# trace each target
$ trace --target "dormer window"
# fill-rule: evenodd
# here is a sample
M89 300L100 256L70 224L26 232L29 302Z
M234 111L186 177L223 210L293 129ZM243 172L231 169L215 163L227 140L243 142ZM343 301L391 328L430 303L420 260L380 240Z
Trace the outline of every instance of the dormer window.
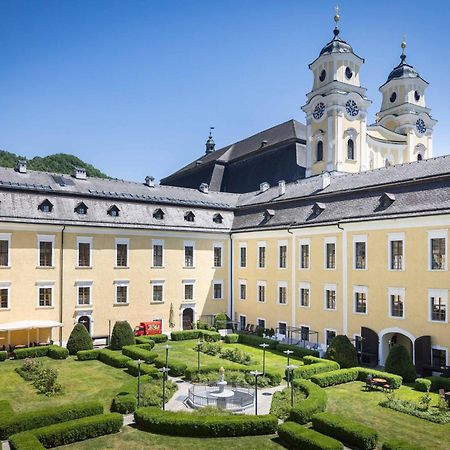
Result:
M395 200L396 198L394 194L385 192L386 193L383 193L380 199L380 204L382 208L386 208L390 206Z
M120 213L120 209L115 205L113 205L108 209L107 214L110 215L112 217L118 217Z
M323 212L325 210L326 206L324 203L316 202L313 207L313 213L316 217L317 216Z
M45 199L38 207L38 209L45 213L49 213L52 212L53 206L53 204L47 199Z
M213 222L216 223L220 224L223 223L223 218L221 214L219 213L215 213L217 214L214 214L213 218Z
M195 214L191 211L187 211L184 216L184 220L188 222L194 222L195 220Z
M158 220L163 220L164 218L165 213L164 212L162 209L158 208L153 213L153 218L157 219Z
M81 202L75 207L74 211L78 214L82 215L86 215L87 213L88 207L83 203L85 202Z
M264 213L264 219L267 221L271 219L275 214L275 211L272 209L266 209Z

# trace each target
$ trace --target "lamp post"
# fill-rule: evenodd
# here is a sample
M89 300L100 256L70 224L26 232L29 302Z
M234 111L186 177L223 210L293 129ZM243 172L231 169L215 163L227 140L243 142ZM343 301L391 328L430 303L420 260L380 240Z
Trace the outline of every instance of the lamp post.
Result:
M203 342L199 340L197 341L197 345L198 361L198 365L197 369L199 375L200 372L200 356L201 348L203 344Z
M290 365L290 355L295 352L291 351L293 350L287 350L283 351L287 356L287 367L291 366ZM290 380L290 372L288 369L287 374L287 382L289 388Z
M141 391L140 386L140 379L141 371L140 371L142 360L139 359L135 362L137 362L138 372L138 394L137 405L139 408L140 404Z
M166 397L165 395L166 379L170 370L170 369L166 367L163 367L159 369L163 374L163 394L162 409L165 410L165 406L166 400L165 402Z
M293 408L294 404L294 389L293 382L292 380L290 384L291 392L291 408ZM291 373L294 369L298 368L298 366L294 365L289 365L287 366L288 374L288 379L294 379L290 377ZM289 384L289 381L288 382Z
M265 356L266 348L269 347L269 344L265 343L261 343L263 344L258 345L263 348L263 375L265 375L265 361L266 363Z
M169 350L171 347L170 345L166 344L165 349L165 367L168 368L168 358Z
M257 389L258 385L257 384L258 376L262 375L263 373L259 371L255 370L256 371L251 371L250 374L252 374L255 378L255 390L254 399L255 411L255 415L258 415L257 406Z

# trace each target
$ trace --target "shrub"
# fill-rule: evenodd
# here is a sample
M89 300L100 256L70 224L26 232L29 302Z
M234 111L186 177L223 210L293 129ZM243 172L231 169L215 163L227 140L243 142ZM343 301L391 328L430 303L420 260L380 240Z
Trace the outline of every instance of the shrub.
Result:
M278 431L279 437L283 444L289 448L294 449L317 450L343 450L344 447L342 443L328 436L322 434L316 431L312 430L293 422L287 422L279 426Z
M15 359L20 359L31 358L47 356L48 352L49 346L37 346L35 347L34 347L19 349L14 350L13 353Z
M23 432L13 435L9 440L9 445L12 450L44 450L45 448L40 442L36 436L31 432Z
M358 360L356 350L354 346L350 341L346 335L337 335L331 342L326 352L325 358L338 362L341 368L345 368L356 367L358 364Z
M343 442L345 445L357 447L363 450L371 450L376 448L378 437L377 432L373 429L362 424L342 417L338 415L324 412L317 414L312 418L313 428L322 433L335 438Z
M316 358L319 362L315 363L307 364L305 359L309 357L304 357L304 362L308 365L301 366L293 370L293 379L297 378L308 379L317 374L325 372L333 371L340 369L339 364L333 361Z
M244 415L206 415L193 413L179 412L169 412L163 411L158 408L147 407L138 409L134 414L136 423L140 427L151 432L180 436L209 437L226 437L273 434L277 428L277 417L270 415L262 415L258 416Z
M48 347L48 357L52 358L53 359L67 359L69 355L69 350L66 348L61 347L56 345L51 345L49 346Z
M132 359L118 352L107 349L101 349L98 354L98 359L102 362L108 365L118 368L125 368L127 363Z
M358 367L358 380L366 382L368 375L372 375L373 378L381 378L386 379L389 384L395 389L400 388L403 380L401 376L386 372L374 370L367 368Z
M149 335L148 338L156 343L164 343L168 341L168 336L165 334L157 334L153 335Z
M83 324L78 323L74 327L71 333L67 342L67 348L70 354L73 355L77 354L78 351L85 350L93 350L93 344L92 339L86 328Z
M292 354L297 357L302 358L306 356L314 356L318 358L319 354L317 351L308 349L294 345L291 345L279 343L276 348L277 352L282 352L286 350L291 350L295 353Z
M214 325L214 327L217 329L226 329L227 325L228 319L227 315L224 313L220 313L215 316Z
M61 393L63 389L61 385L58 381L58 370L51 368L42 368L33 380L33 386L41 393L45 395L50 396L55 395Z
M74 419L101 414L103 411L103 406L98 402L86 402L68 406L51 407L46 409L16 414L14 416L0 422L0 439L4 440L10 436L17 433L61 422L65 422Z
M0 362L3 361L5 361L6 360L8 355L6 351L0 351Z
M251 355L238 348L227 348L223 350L222 350L220 354L220 357L231 361L245 365L249 365L252 363L251 356Z
M444 389L446 391L450 391L450 379L448 378L437 376L431 376L426 379L431 381L431 391L435 391L440 389Z
M150 383L146 383L142 384L140 405L144 407L148 407L152 406L161 407L163 399L162 392L162 381L158 380L159 381L153 381ZM176 391L177 391L178 387L176 384L171 381L166 381L166 392L165 399L167 403Z
M216 332L217 331L203 330L196 330L199 331L199 337L203 338L206 341L211 342L215 342L220 341L221 337L220 333Z
M220 353L222 349L221 344L220 342L203 342L200 346L200 351L206 354L214 356ZM194 350L197 350L197 344L194 348Z
M238 343L239 339L239 334L234 333L230 333L230 334L225 335L224 340L224 342L230 344L234 343Z
M432 384L431 380L424 378L417 378L415 381L415 389L418 391L425 392L429 392L431 389Z
M290 420L291 420L300 424L305 424L311 421L314 414L325 411L327 402L327 396L325 390L308 380L294 380L293 383L294 387L299 389L306 395L306 399L302 401L300 405L291 409Z
M424 448L413 443L408 443L404 441L402 441L398 439L391 439L391 440L383 442L382 449L383 450L424 450Z
M98 359L99 354L100 350L96 349L94 350L82 350L77 352L77 358L79 361L94 360Z
M182 376L184 375L187 368L187 365L184 363L175 361L171 361L169 358L168 365L170 369L169 375L177 377L178 376ZM164 357L159 356L155 359L154 364L157 368L160 368L165 367L166 363Z
M265 343L269 345L268 349L276 349L278 343L277 341L253 335L246 334L240 333L239 336L239 343L240 343L248 345L255 347L259 347L260 343Z
M326 387L349 382L354 381L358 378L358 373L359 373L357 368L350 368L346 369L341 369L333 371L323 373L315 375L310 378L312 382L316 384L321 387Z
M402 376L403 380L406 382L414 382L417 375L412 359L409 353L406 348L401 345L397 344L391 348L385 363L385 371Z
M140 369L141 375L148 375L151 377L149 378L158 379L162 378L162 373L158 371L158 369L152 365L145 364L141 364ZM138 376L138 367L137 362L133 360L129 360L126 364L127 369L129 374L133 376Z
M38 377L43 368L43 364L42 361L36 360L32 358L26 358L24 361L22 366L15 368L15 371L23 378L28 381L31 381Z
M198 339L200 336L200 331L202 330L184 330L182 331L172 331L171 334L171 340L173 341L177 341L194 339Z
M148 347L141 347L149 344L142 344L138 345L122 346L122 354L136 360L139 359L143 360L147 363L152 363L158 356L158 354L149 350Z
M136 395L132 394L118 394L113 400L111 406L111 412L117 412L121 414L128 414L132 413L136 410L137 406L137 400Z
M151 350L155 345L155 341L151 339L150 340L150 336L140 336L135 338L136 341L136 345L146 344L149 346L149 350Z
M130 325L127 321L117 321L114 326L112 331L110 347L113 350L118 350L125 346L129 345L133 345L136 343L135 340L134 333Z

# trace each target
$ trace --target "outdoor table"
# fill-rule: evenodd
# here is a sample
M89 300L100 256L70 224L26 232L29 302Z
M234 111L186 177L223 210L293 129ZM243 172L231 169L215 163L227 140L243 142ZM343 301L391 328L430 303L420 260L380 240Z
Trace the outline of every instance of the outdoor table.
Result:
M25 345L19 344L21 345L17 345L13 348L17 349L21 349L26 348L26 345Z
M384 386L382 385L387 384L387 380L380 378L373 378L373 383L377 386Z

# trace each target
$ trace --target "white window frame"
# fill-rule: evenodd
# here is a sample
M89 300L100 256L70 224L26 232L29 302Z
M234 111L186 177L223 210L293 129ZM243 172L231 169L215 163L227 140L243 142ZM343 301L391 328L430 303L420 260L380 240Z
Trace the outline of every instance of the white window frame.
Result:
M82 280L84 281L77 281L75 282L76 292L76 307L80 307L81 308L85 307L89 307L93 305L93 300L92 296L93 288L92 290L93 281L88 281ZM80 304L79 299L79 288L86 288L84 287L89 287L89 304Z
M165 241L160 239L152 239L151 256L151 268L159 269L164 268L165 264ZM154 248L157 244L158 245L162 247L162 265L160 266L156 266L155 263L154 252Z
M150 281L151 287L151 299L150 303L153 304L163 304L165 301L165 280L152 280ZM162 299L163 300L159 301L154 300L154 287L156 286L162 286Z
M214 242L213 247L213 268L216 269L221 268L223 267L224 255L224 246L222 242ZM215 265L215 257L214 252L215 254L215 248L219 248L221 249L220 254L220 265L218 266Z
M446 353L446 366L450 365L449 364L449 354L448 347L446 347L438 345L432 345L431 348L431 362L433 362L433 352L432 354L433 349L438 350L444 350Z
M4 234L0 234L0 241L7 241L8 249L7 260L8 258L7 265L3 266L0 266L0 269L6 269L11 267L11 233L6 233Z
M243 301L247 300L248 295L247 284L247 280L239 279L238 285L239 287L239 300ZM245 286L246 296L245 298L242 298L241 291L241 286Z
M239 314L239 326L241 326L241 317L244 317L245 319L245 325L244 329L246 328L248 323L247 320L247 315L243 314Z
M190 279L188 280L182 280L182 291L183 289L182 296L182 301L185 302L195 302L196 294L195 284L195 280ZM186 299L185 296L185 286L187 285L192 285L192 299Z
M257 280L256 284L257 290L256 300L258 304L268 303L267 302L267 282L262 280ZM264 288L264 301L260 301L259 294L259 286L263 286Z
M309 239L300 239L299 242L299 270L310 270L311 266L311 239L307 238ZM303 245L307 245L309 247L308 254L308 267L303 269L302 264L302 253L301 249Z
M324 270L331 271L336 271L337 269L337 259L338 261L337 254L337 238L335 237L327 237L325 238L324 239L324 265L323 263ZM328 258L327 257L327 244L334 244L335 252L335 267L333 268L328 268L327 265Z
M338 301L337 292L337 285L335 284L325 284L324 287L323 296L324 294L324 310L327 311L336 311L338 310L337 305ZM327 290L334 291L335 293L335 308L327 308Z
M117 306L129 305L129 300L130 292L129 286L130 288L130 284L129 280L114 280L114 305ZM126 286L127 288L126 292L127 294L126 301L125 303L121 302L117 302L117 288L122 286Z
M267 242L265 241L258 241L257 244L257 252L256 263L257 269L263 270L267 268ZM264 254L264 266L260 267L260 248L264 248L265 249Z
M308 339L304 341L307 342L312 342L309 339L310 334L311 330L311 326L307 324L299 324L299 328L300 330L299 332L300 340L302 340L301 337L301 328L304 327L308 328L309 332L308 335Z
M311 284L308 282L300 282L299 285L299 307L302 308L310 308L311 306ZM308 289L309 293L308 300L308 306L305 306L301 304L301 290L303 289Z
M289 258L288 241L286 240L280 240L282 241L278 241L278 257L277 266L279 270L287 270L289 266ZM280 265L281 251L281 247L284 247L282 246L286 247L286 262L285 267L281 267Z
M354 314L361 315L368 315L369 311L369 306L368 287L366 286L358 285L354 285L352 291L353 291L352 300L352 310ZM366 312L357 312L356 309L356 301L355 297L356 293L365 293L366 297Z
M215 300L223 300L224 298L224 281L220 279L215 279L217 280L213 280L212 287L212 299ZM214 287L216 284L220 284L221 286L221 296L220 298L216 298L215 295L215 291Z
M53 281L38 281L37 283L36 281L37 291L37 309L54 309L54 292L55 282ZM47 306L40 306L40 289L44 289L42 288L47 288L51 289L51 305Z
M335 336L339 335L338 334L337 330L332 328L324 328L324 339L323 344L325 348L328 348L329 344L327 344L327 332L330 331L335 333Z
M0 307L0 312L3 311L10 311L11 307L11 282L2 282L4 281L0 282L0 290L4 290L5 288L7 291L7 301L8 303L6 308L4 308Z
M405 288L401 287L388 287L388 312L389 318L394 319L404 320L406 317L406 311L405 292L406 292ZM391 295L398 295L401 297L403 304L403 317L393 316L392 313Z
M196 259L195 256L195 241L184 241L183 246L183 266L184 268L191 269L195 268ZM192 266L186 266L186 247L192 247Z
M49 269L55 267L55 235L37 235L37 267L40 268L45 268ZM50 266L41 266L40 263L40 243L42 242L50 242L52 245L52 265Z
M76 260L76 268L87 269L92 268L93 266L93 239L92 237L82 236L77 236L76 241L77 245ZM89 265L87 266L79 266L79 244L81 243L90 244L89 251Z
M388 249L387 253L388 255L387 267L388 271L394 272L398 272L405 271L405 233L388 233L388 242L387 240ZM392 269L391 266L392 253L391 242L393 242L394 241L402 241L402 269Z
M266 319L261 317L257 317L256 320L255 328L260 325L258 323L259 320L264 321L264 327L262 328L266 329L267 327L267 323Z
M286 327L285 326L286 332L286 334L282 336L288 337L288 332L287 327L288 329L288 323L284 321L277 321L277 327L279 331L280 327L280 324L284 324ZM278 331L277 335L278 334L281 335L283 334Z
M353 270L362 271L367 271L368 269L368 236L366 235L354 235L352 240L353 244ZM363 269L359 268L356 268L356 243L360 243L361 242L365 243L365 266Z
M429 322L437 324L447 324L448 322L449 317L448 302L448 290L446 289L428 289L428 299L427 303L428 313L428 318ZM446 305L446 319L447 320L443 321L432 320L431 307L431 297L442 297Z
M116 238L115 241L115 268L123 269L128 268L129 268L130 264L129 258L130 252L129 253L130 243L130 239L128 238ZM125 266L118 266L117 263L117 258L118 254L117 249L118 244L126 245L127 246L126 251L126 259L127 265Z
M247 243L245 242L239 242L239 255L238 253L239 261L239 268L247 268L248 264L248 254ZM242 265L241 262L241 248L245 248L246 257L245 260L245 265Z
M432 230L428 231L428 271L435 272L442 272L448 270L448 232L447 228L442 230ZM443 237L445 240L445 265L444 269L432 269L431 246L431 239L438 239Z
M289 302L288 282L286 281L278 281L277 286L277 304L283 306L287 306ZM280 288L284 288L286 293L286 301L285 303L281 303L280 300Z

